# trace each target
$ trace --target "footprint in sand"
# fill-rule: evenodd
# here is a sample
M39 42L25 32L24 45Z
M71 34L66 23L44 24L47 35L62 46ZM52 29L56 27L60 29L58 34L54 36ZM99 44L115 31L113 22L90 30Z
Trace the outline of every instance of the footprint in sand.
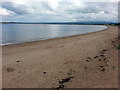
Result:
M52 46L46 46L47 49L52 48Z
M6 70L8 71L6 72L12 72L16 69L14 69L10 67L9 66Z

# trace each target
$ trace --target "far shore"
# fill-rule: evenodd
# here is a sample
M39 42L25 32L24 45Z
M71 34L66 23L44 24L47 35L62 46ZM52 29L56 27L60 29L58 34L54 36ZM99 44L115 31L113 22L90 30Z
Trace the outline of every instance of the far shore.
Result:
M108 28L104 30L96 32L79 35L72 36L59 38L44 40L29 42L17 44L6 45L2 46L2 82L3 88L59 88L111 88L118 88L118 48L117 50L118 42L118 28L114 26L109 26L108 24Z

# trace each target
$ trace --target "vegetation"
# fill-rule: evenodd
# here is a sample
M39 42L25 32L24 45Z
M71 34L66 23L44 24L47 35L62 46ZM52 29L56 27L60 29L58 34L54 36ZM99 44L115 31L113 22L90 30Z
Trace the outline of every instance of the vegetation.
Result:
M114 49L118 49L119 50L120 49L120 45L119 45Z

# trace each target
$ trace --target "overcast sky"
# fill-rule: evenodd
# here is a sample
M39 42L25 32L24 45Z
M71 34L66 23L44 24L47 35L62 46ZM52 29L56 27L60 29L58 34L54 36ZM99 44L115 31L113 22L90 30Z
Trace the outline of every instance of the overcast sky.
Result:
M3 6L0 6L0 16L2 16L2 21L16 21L33 22L70 22L93 21L102 21L117 22L118 20L118 1L120 0L2 0L0 3Z

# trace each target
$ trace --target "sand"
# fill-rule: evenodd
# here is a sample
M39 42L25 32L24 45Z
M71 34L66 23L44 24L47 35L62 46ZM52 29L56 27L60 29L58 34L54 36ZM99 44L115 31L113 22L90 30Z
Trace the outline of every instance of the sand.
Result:
M118 49L115 48L118 43L118 28L114 26L108 26L108 29L101 31L87 34L83 35L79 35L68 37L40 41L25 43L20 44L10 45L3 46L2 58L3 64L2 68L3 72L3 81L3 88L117 88L118 86Z

